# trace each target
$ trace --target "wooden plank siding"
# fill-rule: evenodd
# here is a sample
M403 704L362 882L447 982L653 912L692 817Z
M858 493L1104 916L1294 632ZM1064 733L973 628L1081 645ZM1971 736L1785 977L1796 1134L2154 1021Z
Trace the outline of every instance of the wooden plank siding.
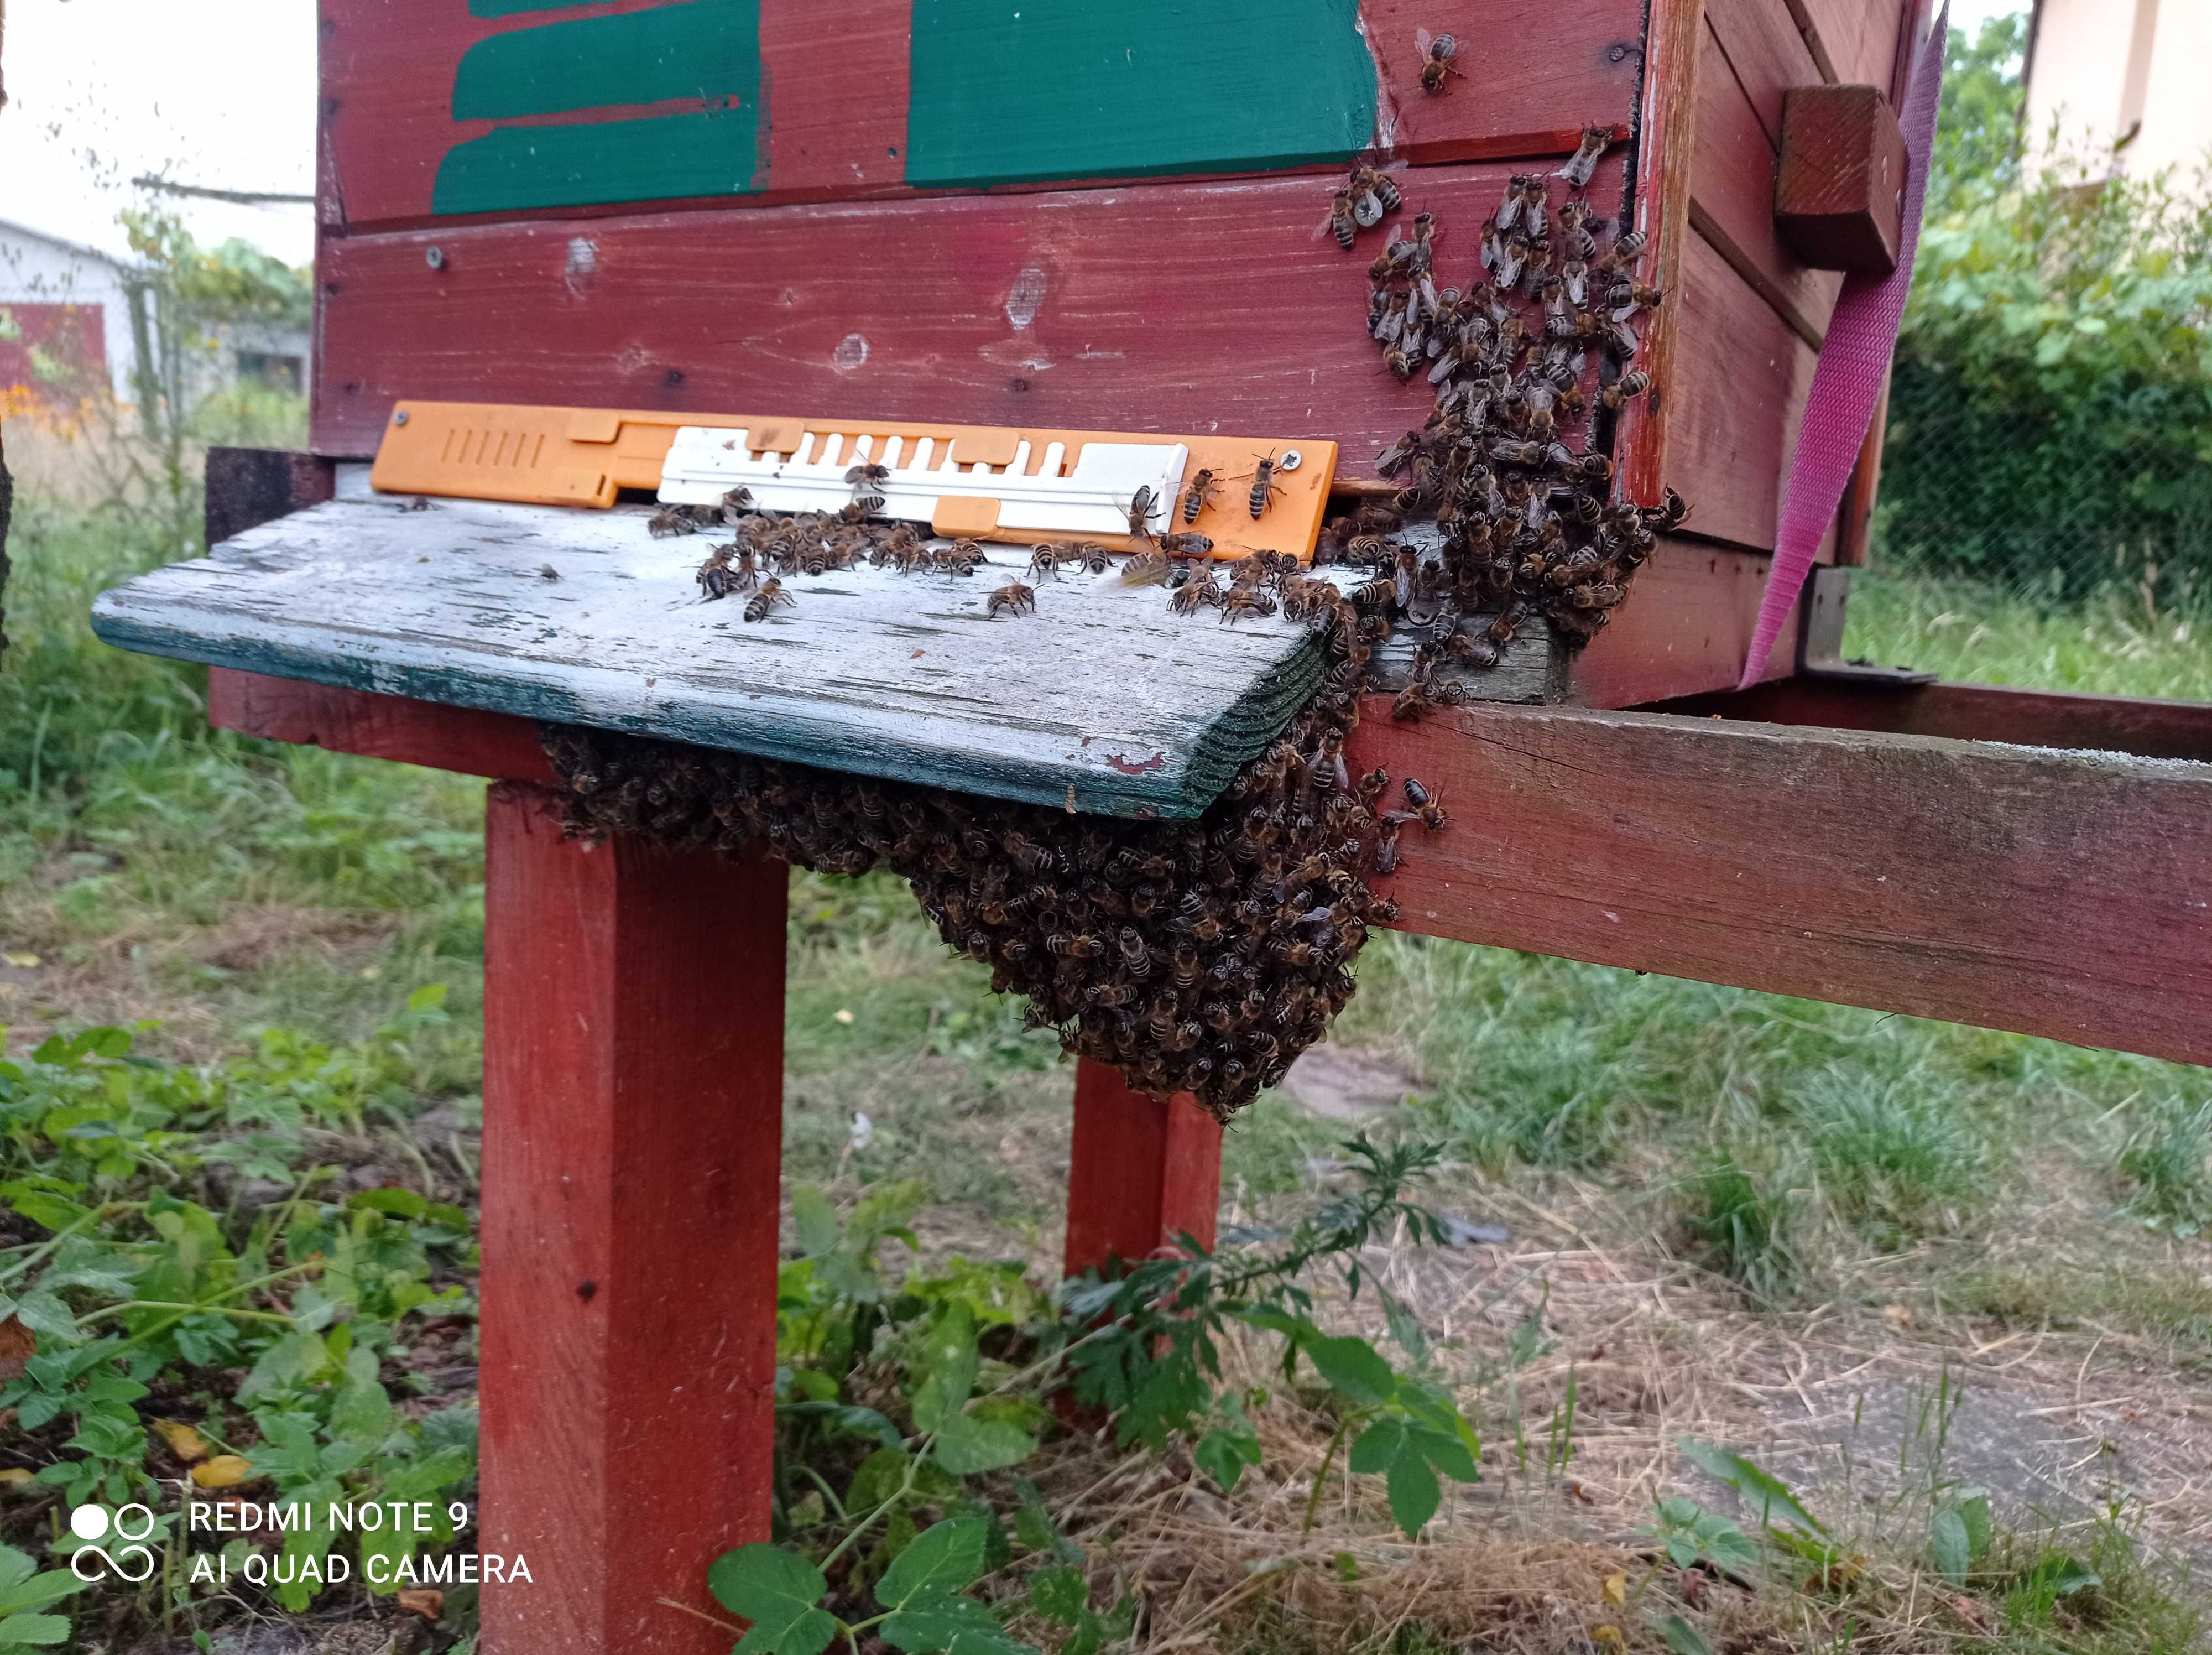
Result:
M1405 724L1372 697L1346 751L1350 763L1423 776L1452 807L1448 829L1401 839L1398 928L1914 1015L1936 1017L2200 1063L2212 1062L2212 764L1654 714L1490 707L1449 709ZM375 756L445 764L451 709L265 679L252 693L218 667L211 709L222 727L278 739L310 723L340 751L356 731L372 734ZM504 740L478 740L465 769L534 758L534 729L510 718ZM2100 698L2039 695L2046 721L2109 722ZM312 699L312 712L286 712L295 695Z
M1154 0L1024 9L1009 0L699 0L645 9L627 0L550 10L497 3L428 7L400 0L324 0L322 125L326 225L348 232L422 224L449 215L632 210L639 202L701 206L866 198L951 184L1089 182L1176 172L1217 175L1331 167L1373 142L1413 162L1565 154L1589 120L1628 127L1642 65L1640 0L1562 6L1545 0L1234 0L1207 8ZM1419 91L1417 28L1457 34L1462 75L1438 98Z
M398 399L713 411L772 407L824 417L1201 432L1228 423L1341 441L1341 475L1369 478L1376 453L1430 411L1434 387L1392 378L1364 327L1374 236L1348 255L1319 229L1328 193L1310 177L1241 183L1156 182L1119 188L528 222L325 239L321 251L314 450L326 455L371 455ZM1443 227L1438 259L1448 279L1469 279L1482 221L1497 205L1512 165L1490 162L1419 169L1407 179L1407 210L1434 210ZM1618 210L1623 172L1617 155L1604 162L1590 192L1603 210Z

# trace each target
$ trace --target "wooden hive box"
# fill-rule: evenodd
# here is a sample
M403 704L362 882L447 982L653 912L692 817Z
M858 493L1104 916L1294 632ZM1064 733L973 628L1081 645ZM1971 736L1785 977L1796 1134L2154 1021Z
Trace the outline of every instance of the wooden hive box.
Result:
M1604 635L1541 680L1545 697L1614 708L1734 685L1751 635L1793 436L1841 277L1800 265L1774 233L1774 179L1785 92L1827 82L1896 88L1918 0L1246 0L1196 8L1179 0L832 0L803 8L787 0L472 0L469 6L322 0L318 341L312 447L324 457L368 458L401 398L716 411L766 405L825 417L1165 430L1283 429L1340 441L1345 484L1373 478L1373 457L1429 410L1431 387L1392 378L1362 328L1374 237L1349 256L1317 229L1346 158L1375 149L1415 210L1440 219L1439 275L1469 280L1482 222L1513 173L1556 168L1590 123L1615 129L1590 198L1650 238L1638 274L1670 293L1644 348L1655 392L1620 422L1613 452L1626 492L1648 503L1672 485L1693 506ZM1419 29L1456 35L1459 73L1439 96L1420 88ZM1822 557L1849 562L1863 545L1872 465ZM1796 640L1787 628L1765 672L1790 672Z

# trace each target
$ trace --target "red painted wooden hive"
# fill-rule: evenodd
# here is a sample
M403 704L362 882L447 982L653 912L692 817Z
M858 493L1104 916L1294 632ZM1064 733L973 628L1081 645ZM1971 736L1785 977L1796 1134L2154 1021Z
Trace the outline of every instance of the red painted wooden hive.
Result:
M1694 508L1567 679L1570 700L1619 707L1734 684L1751 632L1790 448L1840 276L1802 265L1775 233L1775 179L1784 94L1795 87L1864 82L1893 94L1917 0L1129 0L1026 8L1017 0L473 0L466 6L322 0L319 324L313 447L325 457L368 457L400 397L1138 429L1265 429L1339 439L1347 481L1373 477L1373 456L1428 411L1430 386L1393 379L1362 328L1371 237L1352 256L1316 230L1346 159L1373 147L1414 210L1437 215L1440 275L1471 276L1481 224L1513 173L1556 169L1590 123L1622 135L1597 171L1590 198L1650 237L1638 276L1669 294L1644 348L1655 392L1621 420L1614 453L1627 493L1649 503L1672 485ZM1863 545L1874 466L1868 463L1823 558L1850 562ZM1421 88L1420 30L1457 37L1457 74L1434 96ZM1790 671L1796 638L1788 629L1769 670Z

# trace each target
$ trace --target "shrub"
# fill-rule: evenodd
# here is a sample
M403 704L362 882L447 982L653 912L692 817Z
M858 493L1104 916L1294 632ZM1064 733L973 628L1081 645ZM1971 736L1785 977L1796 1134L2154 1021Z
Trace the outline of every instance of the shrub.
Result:
M1954 65L1917 267L1893 378L1879 530L1885 554L1923 567L1990 577L2058 599L2118 584L2162 605L2201 602L2212 589L2212 214L2200 180L2094 176L2096 167L2068 161L2036 171L2024 166L2013 117L2018 89L2003 68L2016 43L2017 18L1990 24L1974 49L1953 35Z

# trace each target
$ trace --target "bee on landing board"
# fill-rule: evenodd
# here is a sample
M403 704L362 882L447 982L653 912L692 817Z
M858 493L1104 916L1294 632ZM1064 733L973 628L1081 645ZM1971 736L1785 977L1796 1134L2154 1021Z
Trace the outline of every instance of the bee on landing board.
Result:
M1014 581L993 592L987 601L986 618L995 618L1003 613L1013 618L1033 614L1036 607L1035 593L1030 587Z
M743 620L747 623L756 623L765 619L775 607L795 606L796 598L784 588L780 579L771 578L763 582L747 603L743 612Z

